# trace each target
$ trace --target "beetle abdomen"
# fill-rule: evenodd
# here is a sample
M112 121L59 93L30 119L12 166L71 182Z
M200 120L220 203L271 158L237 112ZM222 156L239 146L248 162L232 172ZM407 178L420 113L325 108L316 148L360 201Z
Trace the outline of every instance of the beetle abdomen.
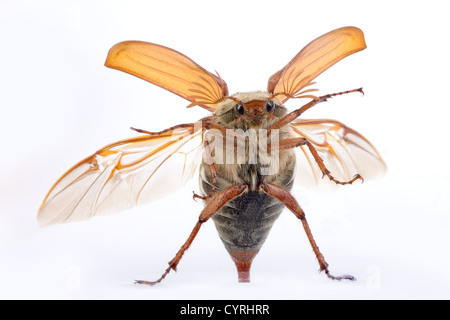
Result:
M212 218L221 239L236 265L240 282L250 282L250 267L253 259L259 251L267 237L276 219L278 218L284 207L282 203L260 191L248 191L232 200L221 208Z
M284 205L277 199L268 195L257 186L264 182L267 177L259 174L259 166L254 166L250 165L239 171L241 180L249 185L249 189L242 194L231 200L216 212L211 218L214 222L217 230L221 239L236 265L240 282L249 282L250 267L253 259L259 251L264 243L274 223L284 209ZM270 181L284 187L288 190L292 190L295 164L295 158L291 158L282 174L275 175L270 178ZM211 192L213 183L210 174L209 167L202 163L200 171L200 186L203 196L207 195ZM219 172L216 181L216 192L223 190L233 183L224 177L228 174L219 174L225 172Z
M258 252L262 246L273 224L283 210L284 205L276 199L271 197L260 191L248 191L223 206L212 218L218 231L219 235L228 251L254 251Z

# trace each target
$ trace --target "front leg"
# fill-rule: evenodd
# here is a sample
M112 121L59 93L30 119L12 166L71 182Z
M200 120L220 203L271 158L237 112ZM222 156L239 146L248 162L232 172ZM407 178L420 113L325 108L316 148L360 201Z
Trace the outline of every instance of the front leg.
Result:
M269 130L270 135L270 130L275 129L279 129L284 126L288 124L297 118L302 114L309 109L322 102L328 101L326 100L335 96L346 94L357 92L364 93L361 87L357 89L341 92L329 94L323 96L317 97L311 101L300 108L293 111L288 114L276 122L271 126ZM291 96L290 98L296 98Z
M329 278L333 280L343 280L343 279L352 281L356 280L353 276L349 275L335 276L331 275L328 269L328 264L319 249L314 239L305 216L304 212L294 197L286 190L279 186L272 184L263 184L261 187L267 194L279 200L300 219L309 241L315 254L320 266L320 271L324 271Z

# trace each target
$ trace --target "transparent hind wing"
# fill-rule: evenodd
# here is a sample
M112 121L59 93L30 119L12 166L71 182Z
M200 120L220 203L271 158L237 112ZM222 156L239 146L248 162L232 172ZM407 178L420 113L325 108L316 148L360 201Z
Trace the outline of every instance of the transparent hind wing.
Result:
M375 178L383 174L386 169L386 165L378 152L370 142L358 132L337 121L327 119L307 120L299 119L290 124L296 137L302 137L308 139L317 150L319 155L330 172L337 180L344 181L350 181L356 174L360 174L365 180ZM297 165L296 182L301 185L310 186L317 186L323 184L335 184L325 177L322 179L323 175L307 146L303 145L297 149Z
M192 176L201 160L203 133L201 125L188 124L171 128L158 133L149 133L142 136L124 140L108 145L75 165L56 182L47 195L40 208L38 215L38 221L43 226L52 224L85 220L97 215L111 214L158 199L181 188Z

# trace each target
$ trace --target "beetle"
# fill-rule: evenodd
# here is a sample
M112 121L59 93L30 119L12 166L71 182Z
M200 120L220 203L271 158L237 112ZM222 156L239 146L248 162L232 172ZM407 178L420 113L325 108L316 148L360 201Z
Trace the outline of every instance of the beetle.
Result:
M375 148L363 135L338 121L326 119L298 119L304 112L318 104L338 95L363 91L359 89L319 96L311 95L316 89L309 88L316 77L340 60L366 48L363 32L357 27L343 27L323 35L308 44L285 66L269 78L267 91L241 92L230 95L225 81L217 74L210 73L186 56L172 49L156 44L138 41L124 41L113 46L108 53L105 66L134 75L184 98L191 103L187 107L200 106L211 113L197 122L177 125L159 132L154 132L132 128L142 135L107 145L78 163L65 173L51 188L39 209L38 218L41 225L78 221L101 214L117 212L148 202L180 187L199 169L200 194L193 195L204 202L204 207L191 233L160 278L155 281L139 280L135 283L153 285L162 281L171 270L175 270L203 224L211 218L225 247L236 265L239 282L249 282L252 261L263 245L272 226L285 207L292 211L302 224L322 271L332 280L355 280L351 275L335 276L329 272L328 266L314 239L303 210L291 192L294 182L304 183L310 178L318 183L321 175L336 184L346 185L383 171L386 165ZM311 100L290 113L284 104L287 100L300 98ZM166 177L163 168L170 168L173 178Z

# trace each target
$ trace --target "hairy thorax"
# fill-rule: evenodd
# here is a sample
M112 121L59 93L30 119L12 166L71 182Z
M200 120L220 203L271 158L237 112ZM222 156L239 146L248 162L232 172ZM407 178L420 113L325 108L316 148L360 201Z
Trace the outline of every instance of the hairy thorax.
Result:
M250 190L256 190L261 183L274 183L281 186L286 186L292 180L295 167L295 155L293 149L278 150L278 142L292 137L291 128L283 127L278 130L267 131L273 124L287 113L286 108L276 98L272 98L276 105L272 113L257 117L247 116L238 116L234 110L237 102L233 100L224 100L218 107L213 118L215 123L228 129L225 137L223 132L211 130L208 137L214 137L210 149L206 149L215 159L208 159L213 162L217 175L216 190L222 190L234 184L247 184ZM270 93L258 91L256 92L238 93L231 96L239 100L244 104L250 101L263 101L270 98ZM211 185L211 173L208 161L203 161L200 172L201 180Z
M221 239L237 265L243 266L250 262L262 246L273 224L283 210L284 206L281 202L262 191L261 185L265 183L275 184L288 190L292 189L295 166L295 155L292 149L278 149L278 142L290 138L292 134L289 127L282 127L276 130L267 131L275 122L287 114L285 107L276 98L272 100L274 104L268 109L267 105L270 95L266 92L236 93L232 99L223 101L218 107L213 118L217 125L227 128L225 136L223 130L210 130L206 135L206 140L211 142L204 150L210 155L205 157L200 167L200 189L203 197L208 196L213 190L215 194L233 185L246 185L247 189L243 193L227 203L212 217ZM251 109L260 108L256 113ZM239 104L245 109L241 110Z

